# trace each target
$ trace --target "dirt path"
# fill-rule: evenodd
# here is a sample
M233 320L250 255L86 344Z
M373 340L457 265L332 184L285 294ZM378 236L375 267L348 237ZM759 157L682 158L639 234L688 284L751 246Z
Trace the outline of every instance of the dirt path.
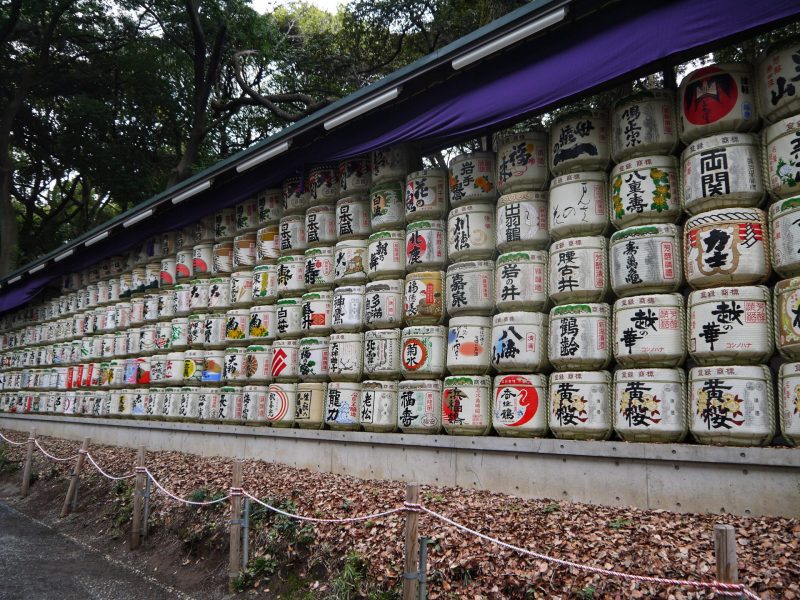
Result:
M111 561L99 553L88 548L0 502L0 597L4 600L168 600L188 597L167 589Z

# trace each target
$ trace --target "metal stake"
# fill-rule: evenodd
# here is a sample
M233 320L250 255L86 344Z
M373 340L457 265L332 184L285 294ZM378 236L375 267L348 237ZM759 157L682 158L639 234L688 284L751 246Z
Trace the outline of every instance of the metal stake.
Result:
M243 570L246 570L249 562L249 529L250 507L250 499L245 496L244 507L244 514L242 526L243 544Z
M419 570L418 574L419 580L419 600L426 600L427 596L427 545L433 541L429 538L422 535L419 542L420 546Z
M149 476L147 476L145 484L144 501L144 510L142 530L142 537L146 539L148 532L148 522L150 507L150 501L151 481Z

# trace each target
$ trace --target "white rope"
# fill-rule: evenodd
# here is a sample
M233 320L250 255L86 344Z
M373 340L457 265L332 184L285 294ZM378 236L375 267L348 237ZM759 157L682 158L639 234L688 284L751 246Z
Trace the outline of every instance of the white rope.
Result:
M99 466L90 453L86 452L86 456L90 462L99 473L105 477L111 480L115 480L115 481L128 479L133 477L137 474L134 473L127 475L117 477L111 475L107 473Z
M50 454L39 444L38 440L34 440L35 444L42 453L48 458L54 461L61 462L68 462L78 457L78 453L69 457L63 458L59 458L55 456Z
M8 438L1 433L0 432L0 437L8 443L15 446L22 446L26 444L28 440L21 442L16 442ZM27 439L31 439L33 438L29 438Z
M574 562L545 555L522 548L491 537L469 528L421 505L406 502L405 506L409 509L419 510L456 528L489 542L532 557L562 566L570 567L602 575L610 576L640 582L709 589L715 590L719 594L727 596L739 596L744 595L754 600L760 600L760 597L741 584L734 584L715 581L708 582L689 580L670 579L624 573Z
M228 500L232 495L230 494L218 499L209 501L193 501L181 498L172 493L162 486L155 478L149 470L145 468L144 471L161 491L169 497L177 501L190 505L205 506L214 504Z
M353 517L334 519L327 519L307 517L287 512L263 502L246 491L242 493L253 501L272 511L290 518L304 521L322 523L343 523L356 522L368 520L372 520L398 513L407 512L407 508L397 508L377 513L357 517Z

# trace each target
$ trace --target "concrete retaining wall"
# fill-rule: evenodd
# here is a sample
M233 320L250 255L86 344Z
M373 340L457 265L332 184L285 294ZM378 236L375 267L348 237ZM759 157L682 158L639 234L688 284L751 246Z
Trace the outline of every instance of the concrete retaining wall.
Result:
M800 518L800 449L719 447L676 444L644 444L617 442L585 442L550 439L436 436L304 430L210 424L6 414L0 416L0 427L75 440L90 437L94 442L134 448L142 445L153 451L178 451L208 456L229 456L279 462L297 467L374 479L413 480L426 484L485 489L523 497L560 499L604 505L625 505L682 512L732 513L742 515L770 515Z

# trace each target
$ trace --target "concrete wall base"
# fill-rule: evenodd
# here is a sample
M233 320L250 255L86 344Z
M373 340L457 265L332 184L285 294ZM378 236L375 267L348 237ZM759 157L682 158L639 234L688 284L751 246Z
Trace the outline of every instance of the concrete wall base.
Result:
M371 479L412 480L424 484L484 489L527 498L547 498L595 504L688 512L724 513L758 516L766 515L800 518L800 450L783 448L748 448L614 442L589 442L534 438L464 437L289 429L229 425L37 415L1 414L0 427L27 432L35 428L39 434L74 440L90 437L93 442L133 448L144 446L151 451L178 451L205 456L228 456L278 462L296 467Z

